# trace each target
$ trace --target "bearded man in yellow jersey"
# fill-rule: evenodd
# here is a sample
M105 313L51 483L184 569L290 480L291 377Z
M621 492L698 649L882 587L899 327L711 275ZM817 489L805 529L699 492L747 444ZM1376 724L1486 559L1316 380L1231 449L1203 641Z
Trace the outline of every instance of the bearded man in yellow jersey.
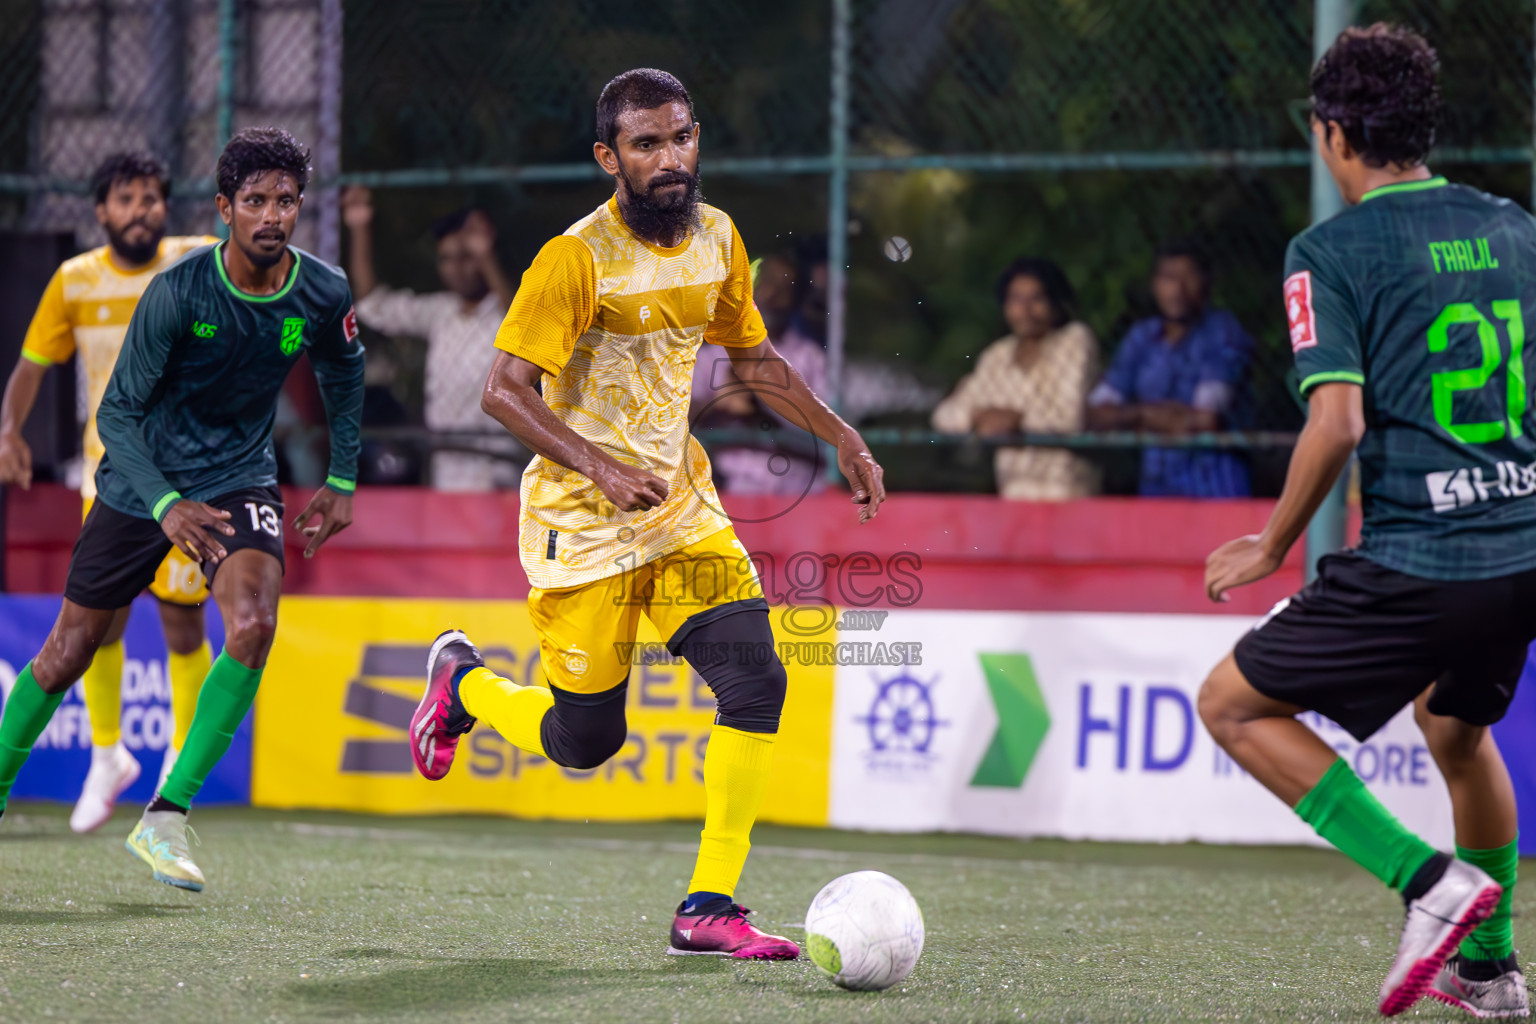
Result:
M662 71L637 68L610 81L598 101L595 159L616 182L615 197L545 245L529 269L501 328L481 406L537 455L523 474L520 538L548 688L517 685L490 672L468 637L454 629L440 635L429 656L427 689L410 727L414 760L421 774L436 780L448 772L459 737L482 717L511 743L572 769L594 769L626 743L627 651L643 613L713 689L718 708L704 763L706 814L694 875L672 924L670 953L790 960L800 954L795 942L757 930L733 897L768 780L786 686L756 570L720 508L707 459L687 422L693 366L702 342L726 347L736 376L772 408L834 446L862 522L874 516L885 495L881 471L859 434L827 408L773 348L752 298L750 264L741 238L726 214L699 201L698 127L688 93L677 79Z
M95 496L95 472L103 451L96 424L97 410L117 360L135 307L153 276L189 251L218 240L206 236L164 237L170 181L166 167L150 155L120 152L107 157L92 177L96 216L110 242L60 265L45 290L0 403L0 484L31 486L31 452L20 434L48 368L76 356L87 416L83 439L82 497L88 510ZM69 824L79 834L95 830L110 817L116 798L140 776L140 764L122 743L120 730L123 647L121 640L129 613L123 608L81 681L94 743L91 766ZM161 565L151 590L158 600L167 646L174 729L161 766L164 780L190 728L200 685L211 667L201 606L209 594L199 566L174 548Z

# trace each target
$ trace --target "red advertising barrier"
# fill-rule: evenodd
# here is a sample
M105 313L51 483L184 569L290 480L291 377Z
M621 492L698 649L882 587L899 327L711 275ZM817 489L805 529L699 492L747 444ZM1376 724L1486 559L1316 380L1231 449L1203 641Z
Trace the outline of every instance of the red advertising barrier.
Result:
M1203 566L1208 551L1228 539L1261 530L1274 502L1115 498L1040 504L1006 501L987 495L893 494L873 522L861 526L846 494L831 493L794 500L779 496L733 497L725 501L741 540L757 557L769 596L861 606L1002 610L1261 613L1302 584L1300 544L1275 577L1235 593L1230 603L1214 607L1203 595ZM416 488L364 488L358 495L355 524L309 561L290 532L286 591L294 594L485 598L522 597L529 590L517 553L517 494L453 495ZM13 592L60 592L79 523L79 497L59 486L7 491L5 549L7 586ZM285 495L290 522L309 494L290 489Z

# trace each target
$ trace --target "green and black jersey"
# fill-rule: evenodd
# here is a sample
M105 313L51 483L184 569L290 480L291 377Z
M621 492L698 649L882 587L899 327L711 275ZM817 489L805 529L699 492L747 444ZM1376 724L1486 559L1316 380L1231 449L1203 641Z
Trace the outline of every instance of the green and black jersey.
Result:
M1536 220L1513 203L1435 178L1387 186L1368 193L1358 205L1294 238L1287 253L1284 293L1293 348L1303 393L1325 382L1342 381L1362 385L1367 430L1358 450L1364 511L1361 553L1398 572L1438 579L1482 579L1536 568L1536 425L1530 399L1526 323L1536 326Z
M355 487L363 388L363 360L348 283L343 271L294 248L293 265L285 285L270 297L245 294L230 281L223 260L225 243L193 250L153 279L139 302L97 416L105 453L96 476L99 500L122 513L159 520L178 497L202 501L240 490L277 484L272 432L279 393L294 362L308 352L320 385L329 421L331 448L328 486L349 494Z

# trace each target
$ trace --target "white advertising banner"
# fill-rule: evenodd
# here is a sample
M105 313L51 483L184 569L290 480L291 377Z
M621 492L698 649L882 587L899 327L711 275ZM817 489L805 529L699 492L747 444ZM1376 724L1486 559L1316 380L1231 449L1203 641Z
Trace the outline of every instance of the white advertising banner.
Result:
M1323 844L1306 825L1219 750L1195 714L1196 693L1207 674L1255 620L1241 616L896 611L879 624L878 640L920 644L920 663L904 666L838 666L834 701L830 824L839 827L893 831L950 830L1080 839L1169 842ZM1442 849L1452 844L1449 796L1407 708L1363 745L1320 715L1303 718L1405 823Z

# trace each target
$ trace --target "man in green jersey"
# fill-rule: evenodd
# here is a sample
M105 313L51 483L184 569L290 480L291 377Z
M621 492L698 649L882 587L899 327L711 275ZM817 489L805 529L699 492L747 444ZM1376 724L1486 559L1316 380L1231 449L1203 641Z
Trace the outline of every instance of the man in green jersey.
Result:
M1292 345L1310 415L1292 458L1285 490L1263 534L1233 540L1209 556L1206 579L1211 598L1274 572L1358 447L1364 525L1360 547L1323 558L1316 581L1277 607L1211 674L1200 695L1200 714L1219 745L1330 842L1401 893L1408 909L1397 956L1381 991L1381 1013L1398 1014L1427 994L1481 1016L1527 1016L1528 998L1513 952L1509 902L1517 874L1516 809L1511 780L1487 727L1505 715L1536 630L1536 420L1529 409L1524 320L1536 316L1536 221L1514 204L1433 177L1425 166L1440 106L1436 54L1419 35L1382 24L1343 33L1312 71L1312 129L1321 155L1350 209L1298 236L1288 249L1284 293ZM1410 702L1451 795L1457 857L1436 851L1389 814L1329 745L1293 717L1303 710L1319 711L1363 742Z
M157 881L201 891L204 877L187 853L187 810L253 702L274 634L283 571L282 500L277 485L272 430L278 396L291 365L308 352L325 399L331 435L330 477L293 523L308 539L306 558L351 521L363 385L363 358L346 278L340 270L289 246L309 175L309 153L284 130L254 127L234 135L218 160L216 204L231 238L190 252L152 280L138 304L97 416L105 451L96 476L98 498L85 521L71 559L60 616L39 653L20 673L0 718L0 813L22 763L70 686L88 665L115 617L150 581L172 545L201 565L225 622L225 645L203 683L187 741L170 774L127 841L128 849L150 866Z

